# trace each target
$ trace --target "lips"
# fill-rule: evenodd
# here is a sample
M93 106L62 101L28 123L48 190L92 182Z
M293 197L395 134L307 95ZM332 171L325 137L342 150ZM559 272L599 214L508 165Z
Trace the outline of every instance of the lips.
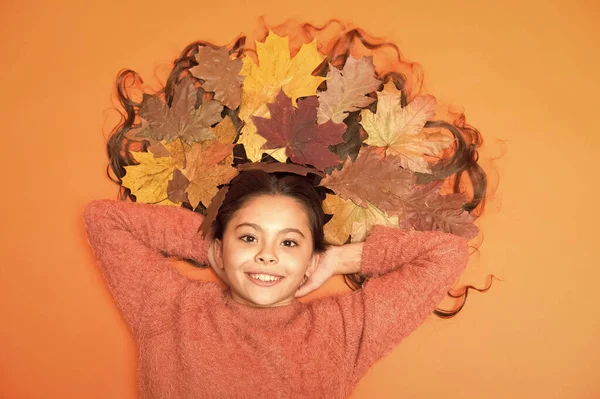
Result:
M279 278L278 280L270 281L264 281L251 277L249 273L245 273L250 281L259 286L268 287L273 286L281 282L285 278ZM266 274L264 273L256 273L259 274ZM274 276L276 275L271 275Z

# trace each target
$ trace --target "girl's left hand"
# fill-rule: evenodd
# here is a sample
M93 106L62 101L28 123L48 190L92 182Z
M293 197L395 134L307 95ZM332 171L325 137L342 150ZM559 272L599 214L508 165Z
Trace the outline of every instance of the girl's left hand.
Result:
M325 252L321 254L318 265L316 269L304 284L300 286L295 295L295 297L302 297L322 286L329 278L336 274L338 267L340 246L329 246Z

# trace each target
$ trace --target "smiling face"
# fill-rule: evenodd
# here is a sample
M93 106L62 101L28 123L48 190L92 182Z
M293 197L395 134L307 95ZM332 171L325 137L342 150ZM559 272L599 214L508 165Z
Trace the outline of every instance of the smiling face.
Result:
M291 197L278 195L262 195L246 202L229 221L225 229L222 242L217 239L215 256L217 267L221 269L231 289L233 300L250 306L269 307L289 305L293 300L295 294L305 275L310 275L318 264L318 255L313 252L313 241L307 213L301 204Z

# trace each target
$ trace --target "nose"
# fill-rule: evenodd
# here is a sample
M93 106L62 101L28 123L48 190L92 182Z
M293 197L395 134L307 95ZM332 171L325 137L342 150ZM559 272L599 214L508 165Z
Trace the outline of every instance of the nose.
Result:
M261 250L256 256L256 261L257 263L268 264L273 264L277 262L277 257L274 252L270 247L265 245Z

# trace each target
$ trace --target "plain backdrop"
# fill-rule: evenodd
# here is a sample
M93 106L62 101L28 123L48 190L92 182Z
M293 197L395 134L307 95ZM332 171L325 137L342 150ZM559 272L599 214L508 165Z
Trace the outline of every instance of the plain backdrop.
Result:
M116 198L116 186L105 177L105 141L115 119L111 97L117 72L124 67L138 71L149 85L157 69L169 64L187 44L197 39L225 45L243 32L252 34L261 15L273 26L290 18L319 24L336 17L397 44L406 58L420 63L425 71L425 89L441 101L464 107L468 122L478 128L486 139L481 158L495 159L489 174L500 182L485 214L478 222L484 236L475 241L480 251L471 258L469 281L481 287L488 272L500 278L486 294L471 292L464 310L453 320L431 318L361 380L352 398L600 398L599 297L599 193L597 172L600 137L597 124L600 62L600 4L596 1L408 1L386 0L367 2L334 0L291 2L266 0L242 1L29 1L3 0L0 5L0 116L2 189L0 233L0 398L136 398L135 346L93 262L84 234L82 216L85 203L95 198ZM339 280L328 282L315 296L345 289Z

